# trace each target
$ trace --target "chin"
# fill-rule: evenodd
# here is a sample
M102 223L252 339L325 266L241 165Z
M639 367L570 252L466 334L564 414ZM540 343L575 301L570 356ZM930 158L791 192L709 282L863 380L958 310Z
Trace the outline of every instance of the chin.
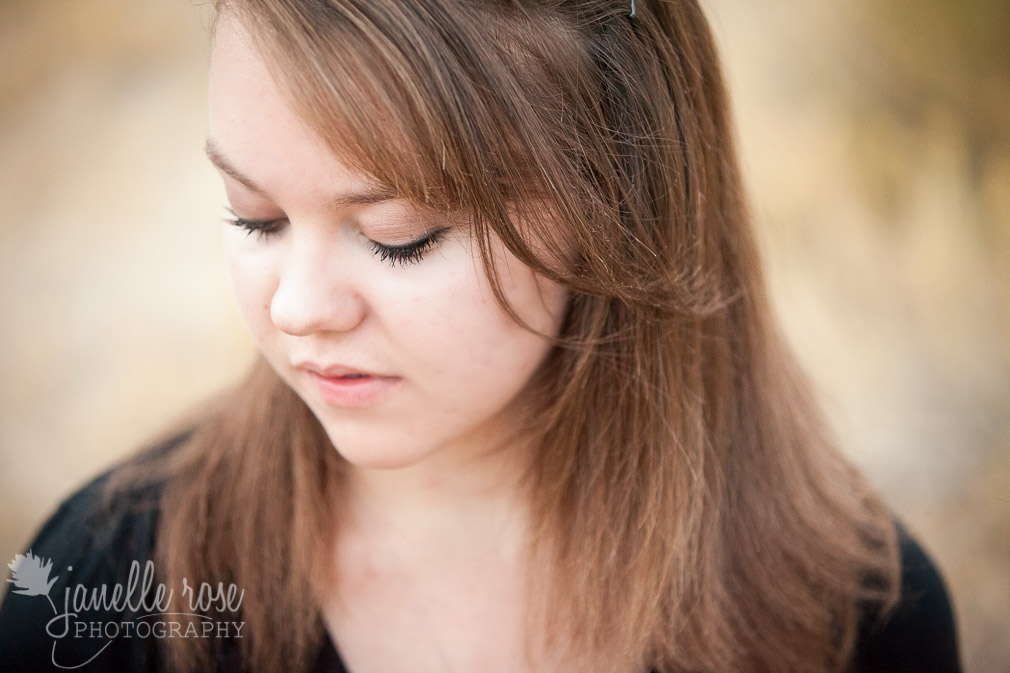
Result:
M403 449L403 442L396 442L380 445L351 441L328 434L331 442L340 456L352 466L364 469L385 470L395 470L409 467L422 461L431 453L423 448L419 447L412 451Z

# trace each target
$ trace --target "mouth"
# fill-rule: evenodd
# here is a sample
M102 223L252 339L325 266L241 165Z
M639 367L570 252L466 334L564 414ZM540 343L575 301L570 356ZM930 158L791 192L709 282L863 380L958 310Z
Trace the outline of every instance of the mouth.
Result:
M357 372L333 376L325 376L310 370L310 377L314 379L316 392L325 403L332 406L353 408L369 406L379 402L391 395L399 386L402 381L399 377L388 377L372 375Z
M320 380L333 382L339 384L348 384L361 383L375 380L379 380L387 378L358 373L336 376L325 376L317 374L316 375Z
M337 363L336 364L324 365L309 361L296 362L294 367L302 369L310 373L324 378L338 380L353 380L363 378L372 378L376 379L387 378L395 378L359 368Z

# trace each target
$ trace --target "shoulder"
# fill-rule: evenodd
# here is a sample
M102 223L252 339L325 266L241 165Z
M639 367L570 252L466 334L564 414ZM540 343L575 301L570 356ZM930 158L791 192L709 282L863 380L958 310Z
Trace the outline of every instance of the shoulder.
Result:
M82 671L142 670L145 654L137 639L108 638L115 625L131 618L134 611L123 605L122 594L129 586L135 564L141 580L152 557L162 484L155 481L106 493L106 488L116 473L115 467L95 477L61 502L22 552L7 566L7 593L0 608L0 659L15 670L40 671L79 665L95 657ZM183 433L146 449L139 458L155 457L183 443L188 433ZM110 600L117 586L122 587L119 601L107 601L97 607L92 600L84 610L77 601L103 595Z
M868 611L861 624L851 673L905 672L926 673L960 673L961 669L957 631L950 595L940 571L928 553L900 520L895 519L901 553L901 593L899 601L892 611L882 616Z

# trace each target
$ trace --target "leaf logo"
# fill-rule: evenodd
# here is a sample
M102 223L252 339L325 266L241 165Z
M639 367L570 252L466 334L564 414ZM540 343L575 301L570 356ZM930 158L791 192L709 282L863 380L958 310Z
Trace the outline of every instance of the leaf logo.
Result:
M7 565L12 570L12 579L6 580L14 585L13 593L31 596L46 596L52 605L52 600L49 596L49 591L59 576L49 579L53 561L34 556L30 549L26 555L17 554L12 562Z

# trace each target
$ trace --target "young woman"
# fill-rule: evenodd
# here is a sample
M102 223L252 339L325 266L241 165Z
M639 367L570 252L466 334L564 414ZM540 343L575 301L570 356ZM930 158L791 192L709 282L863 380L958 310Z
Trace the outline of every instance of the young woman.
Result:
M810 391L775 326L744 204L719 64L705 19L694 1L219 0L211 64L208 156L221 173L230 203L224 244L239 309L262 356L248 378L171 436L90 484L62 505L14 567L15 588L0 612L1 659L25 670L78 666L95 670L438 672L854 672L959 670L956 635L946 590L928 558L830 439Z

